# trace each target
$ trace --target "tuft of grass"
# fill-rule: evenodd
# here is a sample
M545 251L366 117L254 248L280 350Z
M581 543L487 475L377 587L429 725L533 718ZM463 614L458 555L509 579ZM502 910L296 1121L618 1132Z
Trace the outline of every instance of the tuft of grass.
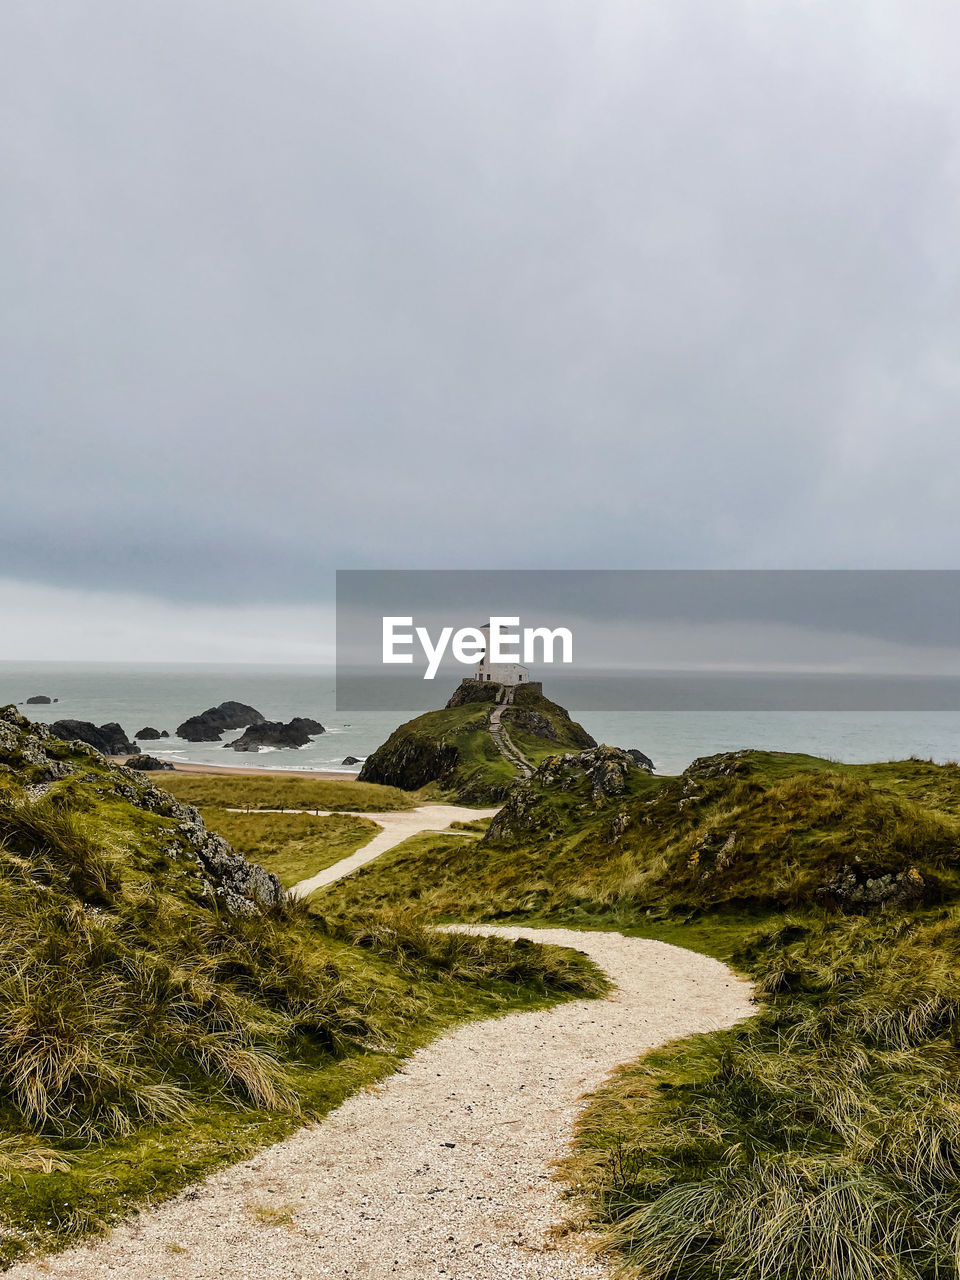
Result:
M263 1225L276 1228L283 1227L290 1228L294 1226L296 1206L289 1203L250 1203L246 1205L246 1210L249 1216Z

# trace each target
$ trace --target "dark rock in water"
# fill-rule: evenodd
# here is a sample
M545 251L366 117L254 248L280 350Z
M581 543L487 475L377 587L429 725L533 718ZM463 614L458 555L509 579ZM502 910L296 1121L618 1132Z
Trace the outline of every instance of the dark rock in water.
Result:
M117 723L111 722L98 727L90 722L75 720L58 720L49 727L55 737L70 741L79 741L85 743L105 755L137 755L137 747L128 740L122 727Z
M163 736L167 736L164 730L163 734L155 728L147 726L136 733L135 737L137 740L150 741L155 741L160 740Z
M349 755L342 760L342 766L352 766L361 763L360 759L351 755Z
M126 767L139 771L145 771L164 770L171 771L175 768L171 762L161 760L148 754L140 754L130 758L126 762Z
M220 741L223 732L265 722L263 715L251 706L233 701L227 701L198 715L191 717L179 725L176 730L177 736L187 741L194 742Z
M290 726L294 726L303 730L311 737L318 736L325 733L326 731L323 725L314 719L302 717L295 717L289 723Z
M287 723L263 721L249 726L241 737L229 743L224 744L225 749L232 749L239 752L256 751L262 746L297 749L309 743L311 735L309 731L303 727L305 722L301 719Z
M26 705L49 705L52 701L50 697L45 695L34 695L26 699Z
M652 774L654 771L654 765L652 760L644 753L634 748L632 749L627 749L627 753L634 761L638 767Z

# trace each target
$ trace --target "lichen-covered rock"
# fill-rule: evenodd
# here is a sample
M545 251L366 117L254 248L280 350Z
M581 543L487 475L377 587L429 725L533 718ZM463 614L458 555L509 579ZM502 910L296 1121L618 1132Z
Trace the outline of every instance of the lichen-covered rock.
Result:
M434 781L444 786L451 780L460 762L460 753L455 745L442 741L437 741L415 732L404 732L402 727L365 760L359 775L359 781L395 786L407 790L416 790Z
M629 774L638 767L628 752L616 747L598 746L581 752L547 757L534 773L535 780L545 786L566 782L568 786L585 777L590 780L592 796L595 800L621 794L625 788Z
M636 777L639 771L631 756L620 748L599 746L584 751L559 754L545 758L529 779L515 783L510 789L504 805L492 821L482 842L490 843L509 841L532 833L563 829L565 818L553 805L544 802L546 793L572 792L579 797L585 795L585 803L591 810L602 809L610 799L620 796L627 790L631 774Z
M831 880L816 891L816 897L822 902L846 911L859 912L870 911L886 904L913 905L923 900L927 886L923 876L914 867L897 873L884 873L872 876L861 867L846 864Z

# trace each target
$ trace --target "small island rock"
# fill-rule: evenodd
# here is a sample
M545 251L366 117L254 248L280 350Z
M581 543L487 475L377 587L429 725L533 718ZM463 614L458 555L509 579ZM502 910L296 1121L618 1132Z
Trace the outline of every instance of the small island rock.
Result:
M307 744L313 734L304 725L317 723L299 718L295 718L288 723L263 721L249 726L241 737L224 746L239 752L256 751L263 747L297 749Z
M234 701L228 701L189 718L178 726L176 730L177 736L189 742L211 742L220 741L223 732L265 722L263 715L253 707Z

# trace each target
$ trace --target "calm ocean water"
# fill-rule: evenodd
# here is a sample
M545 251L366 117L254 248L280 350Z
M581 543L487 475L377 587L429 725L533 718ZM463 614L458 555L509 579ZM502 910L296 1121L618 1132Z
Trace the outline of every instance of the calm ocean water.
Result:
M286 720L296 715L316 717L328 731L301 750L275 750L239 754L218 744L190 744L175 738L146 746L151 753L177 760L254 767L337 770L346 755L365 758L410 714L391 711L336 712L333 671L331 667L171 666L33 664L0 662L0 705L23 702L34 693L59 698L57 705L22 708L33 719L46 724L61 718L120 723L130 737L146 724L172 732L182 720L230 698L255 706L267 719ZM799 751L848 762L899 759L914 755L943 762L960 757L960 710L876 711L663 711L577 705L577 687L572 684L553 693L599 742L645 750L662 774L678 773L697 756L746 747ZM442 705L454 686L437 681L424 708Z

